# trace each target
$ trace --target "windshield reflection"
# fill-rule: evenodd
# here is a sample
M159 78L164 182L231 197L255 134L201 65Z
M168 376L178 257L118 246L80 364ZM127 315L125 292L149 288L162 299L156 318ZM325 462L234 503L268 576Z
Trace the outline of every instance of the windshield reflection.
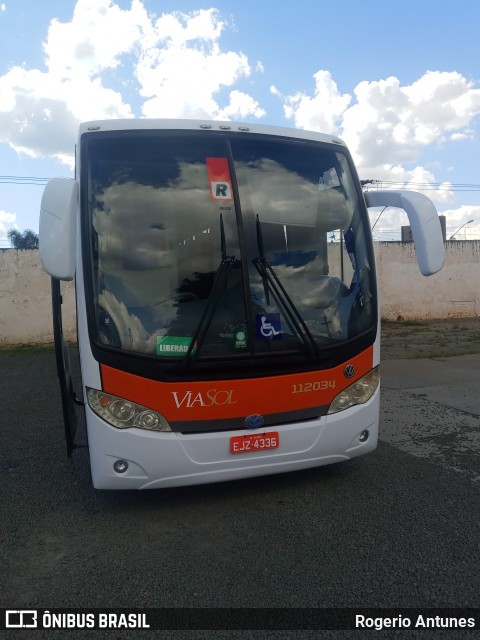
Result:
M233 144L233 163L227 164L228 151L222 138L204 144L170 140L163 146L150 140L119 150L102 143L92 149L88 186L92 230L96 327L100 343L125 350L193 361L201 357L305 351L313 357L324 346L350 339L372 325L374 313L367 243L355 185L344 156L314 145L302 146L259 138L249 138ZM214 199L206 166L208 158L229 167L238 189L237 199ZM265 326L273 327L267 337L261 327Z

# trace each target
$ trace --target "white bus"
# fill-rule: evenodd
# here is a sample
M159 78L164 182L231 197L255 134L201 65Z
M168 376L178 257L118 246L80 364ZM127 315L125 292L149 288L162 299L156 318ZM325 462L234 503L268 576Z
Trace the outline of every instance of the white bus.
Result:
M43 267L51 275L57 362L61 388L68 456L75 446L76 403L85 411L93 486L102 489L147 489L216 482L308 468L347 460L374 450L377 443L379 415L379 316L373 248L367 206L392 206L404 208L409 216L420 268L426 276L439 270L443 263L443 241L437 212L427 197L408 191L374 191L364 194L345 143L331 136L291 129L233 123L142 119L82 123L76 149L76 179L53 178L44 189L40 219L40 255ZM73 393L68 351L62 336L60 281L76 279L77 331L83 393Z

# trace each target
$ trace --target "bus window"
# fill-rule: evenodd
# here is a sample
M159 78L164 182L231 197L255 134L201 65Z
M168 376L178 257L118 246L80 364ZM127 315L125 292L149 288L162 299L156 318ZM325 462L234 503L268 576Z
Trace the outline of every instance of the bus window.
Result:
M211 197L208 167L208 158L223 158L227 166L225 145L220 142L209 140L193 145L187 140L170 139L166 138L161 144L155 139L103 139L94 142L89 153L89 195L93 240L93 287L96 305L96 325L100 342L108 345L113 325L121 343L112 345L123 349L170 357L180 357L192 339L204 313L222 258L221 234L223 234L225 252L232 257L232 263L222 291L222 303L218 306L204 349L213 352L221 345L231 348L233 326L245 329L242 276L234 261L240 258L235 206L233 200L215 199Z
M372 298L368 244L355 185L345 157L340 153L314 145L290 144L274 139L264 139L253 142L246 140L235 141L233 146L242 212L246 226L250 220L248 241L249 275L252 290L260 305L266 307L283 329L283 341L265 341L257 334L258 350L281 350L287 342L285 338L291 333L290 345L299 337L291 318L294 309L311 342L321 347L353 338L375 322L374 306L362 311L362 323L352 322L361 298L359 282L363 283L365 296ZM279 279L284 293L277 297L268 295L264 274L258 269L259 243L274 277ZM341 251L331 243L333 237L342 238ZM348 251L344 249L344 236L350 239Z
M274 138L244 138L226 143L225 139L165 136L158 140L155 136L105 136L91 141L88 150L88 191L93 239L93 283L98 341L107 346L169 358L191 357L242 356L247 352L273 355L305 350L313 357L319 347L350 339L375 323L374 305L362 313L362 323L351 322L362 297L359 287L361 281L366 298L370 298L369 260L357 192L345 157L341 153L315 145L286 143ZM340 238L350 237L348 250L341 250L341 268L331 242L337 230ZM265 322L274 328L265 331Z

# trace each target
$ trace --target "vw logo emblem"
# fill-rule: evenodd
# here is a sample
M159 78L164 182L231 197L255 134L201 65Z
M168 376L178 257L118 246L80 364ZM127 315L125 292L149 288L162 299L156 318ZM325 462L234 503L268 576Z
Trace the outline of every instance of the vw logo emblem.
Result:
M346 378L352 378L355 374L355 369L354 365L350 364L348 365L346 365L344 369L344 374Z
M264 425L264 417L261 415L257 414L253 414L245 418L245 427L250 429L259 428Z

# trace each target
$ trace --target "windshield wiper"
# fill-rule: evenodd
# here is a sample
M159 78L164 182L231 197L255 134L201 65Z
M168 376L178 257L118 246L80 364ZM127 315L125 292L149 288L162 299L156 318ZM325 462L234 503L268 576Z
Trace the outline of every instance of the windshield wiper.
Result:
M238 262L234 256L226 256L226 246L225 233L223 219L223 214L220 215L221 262L216 272L214 282L208 298L207 304L185 356L183 364L186 368L196 359L205 340L211 322L216 309L221 299L223 291L228 281L228 275L233 265Z
M283 307L286 319L290 327L300 338L310 355L316 357L320 356L318 346L312 334L294 303L270 264L264 253L264 248L263 237L260 220L257 213L256 220L256 228L259 257L254 259L253 262L258 272L262 279L267 305L270 305L270 290L279 307Z

